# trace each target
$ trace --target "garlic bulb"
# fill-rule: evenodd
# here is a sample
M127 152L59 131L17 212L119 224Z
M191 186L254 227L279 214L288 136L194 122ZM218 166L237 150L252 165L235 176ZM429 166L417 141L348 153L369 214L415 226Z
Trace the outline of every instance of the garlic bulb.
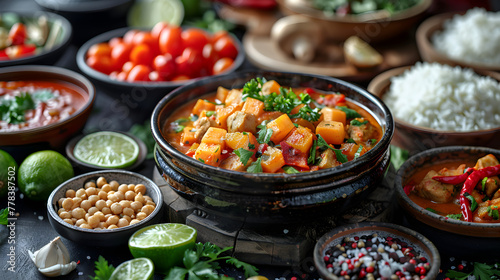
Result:
M30 257L38 268L39 271L46 276L50 277L54 277L62 275L66 275L76 268L76 263L73 261L70 262L70 258L69 253L66 247L62 241L59 236L58 236L48 244L33 253L28 250Z

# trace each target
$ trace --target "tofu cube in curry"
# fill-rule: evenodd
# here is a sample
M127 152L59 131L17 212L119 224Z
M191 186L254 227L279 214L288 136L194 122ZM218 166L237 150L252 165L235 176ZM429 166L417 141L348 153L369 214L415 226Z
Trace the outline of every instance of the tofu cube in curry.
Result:
M225 159L220 163L219 167L230 170L237 171L246 171L246 169L250 166L253 161L251 157L245 165L242 163L238 155L234 154L231 154Z
M237 111L232 114L228 117L227 122L228 131L231 132L245 132L256 133L256 126L257 128L256 118L254 115L240 111Z
M445 184L432 179L432 177L437 176L451 176L463 174L465 167L465 163L454 170L444 168L437 172L433 170L429 171L425 176L421 182L415 186L415 190L418 195L422 197L426 198L435 202L442 203L450 202L453 198L454 190L455 192L454 185L450 184Z

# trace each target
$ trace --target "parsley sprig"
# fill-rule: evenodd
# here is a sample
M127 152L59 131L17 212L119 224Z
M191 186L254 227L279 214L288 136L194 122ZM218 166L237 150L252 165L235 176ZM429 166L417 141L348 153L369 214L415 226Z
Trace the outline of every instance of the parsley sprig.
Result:
M446 273L446 277L453 279L460 280L464 280L469 279L469 276L473 275L476 279L480 280L487 279L500 279L500 263L498 263L491 265L483 263L474 262L474 264L472 272L468 273L450 270Z
M115 269L112 265L108 265L107 261L104 257L100 255L98 258L98 261L95 262L95 269L97 269L93 272L95 273L95 277L90 276L88 277L92 280L108 280Z
M301 118L313 122L319 120L320 116L319 108L311 108L310 105L313 100L308 94L302 93L297 96L291 89L280 87L280 93L274 92L264 96L261 91L263 85L267 80L259 77L251 80L244 85L242 92L242 100L246 100L246 98L250 97L264 102L264 111L277 111L288 114L292 118ZM291 111L299 105L304 105L297 114L291 114Z
M32 94L26 92L22 92L18 95L11 99L0 99L0 116L2 120L10 124L17 124L25 122L25 118L24 116L26 111L29 110L35 109L37 100L39 102L45 102L55 97L50 90L46 89L47 90L42 90L36 91Z
M186 250L184 254L183 261L184 267L176 267L172 268L164 279L165 280L176 280L181 279L198 280L211 279L209 280L229 279L233 279L233 278L218 274L216 270L220 268L219 261L224 261L228 264L232 264L237 268L243 269L246 278L257 275L258 269L255 267L230 256L220 256L226 252L232 250L233 247L227 247L222 249L215 245L208 242L204 244L200 243L195 244L195 248L192 250Z

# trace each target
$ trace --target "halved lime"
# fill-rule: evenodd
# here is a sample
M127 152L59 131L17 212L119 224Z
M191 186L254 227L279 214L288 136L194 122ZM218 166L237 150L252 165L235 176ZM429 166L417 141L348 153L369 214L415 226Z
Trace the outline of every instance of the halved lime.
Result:
M150 259L146 258L136 258L125 262L119 265L114 271L108 280L148 280L153 279L154 273L154 267L153 263Z
M125 134L107 131L103 131L90 134L85 136L76 143L73 153L75 157L82 162L100 167L109 168L124 168L132 165L137 159L139 155L139 147L135 140Z
M140 28L152 28L157 23L161 21L180 26L184 17L184 6L180 0L138 0L129 11L127 17L127 22L129 27Z
M196 229L183 224L173 223L165 223L150 226L143 228L135 232L130 238L128 243L131 254L136 258L143 257L149 258L153 261L156 271L162 273L167 273L170 268L181 265L184 253L188 249L193 248L196 241L197 233Z

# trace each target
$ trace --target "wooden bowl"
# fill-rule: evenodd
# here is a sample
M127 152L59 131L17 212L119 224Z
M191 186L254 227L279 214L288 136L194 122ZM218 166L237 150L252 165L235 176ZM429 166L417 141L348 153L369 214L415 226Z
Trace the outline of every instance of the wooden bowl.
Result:
M372 18L368 14L364 15L328 16L322 11L306 5L293 3L298 1L277 0L279 7L285 15L300 14L306 17L311 21L320 24L322 27L326 38L331 41L342 42L348 38L355 35L370 43L380 42L397 36L412 28L424 14L424 12L432 5L432 0L421 0L419 3L412 7L389 16L376 17Z
M500 127L492 129L464 132L442 131L415 125L409 123L399 119L395 118L395 132L392 143L413 153L436 147L459 145L476 146L483 146L495 148L500 148L500 141L497 140L500 135ZM389 90L391 83L391 78L399 75L413 66L406 66L393 69L385 72L375 77L368 85L368 91L373 94L381 98ZM477 71L475 72L481 75L488 76L500 81L500 73L488 71Z
M397 172L394 182L394 187L396 191L396 196L399 204L412 227L428 237L440 249L444 249L453 256L458 258L462 256L467 257L477 256L483 259L493 255L498 256L498 250L500 247L500 223L476 223L450 219L425 209L418 205L409 198L402 188L408 183L412 176L424 168L437 164L448 162L458 162L469 159L477 159L490 153L500 158L500 150L483 147L459 146L450 146L431 149L417 154L408 159ZM474 249L471 250L470 244L474 244Z
M416 34L416 39L419 53L423 60L429 62L436 62L453 66L460 66L466 68L471 68L475 70L479 70L500 71L500 65L490 65L479 63L473 63L450 57L443 53L438 51L434 46L432 42L432 38L435 33L443 31L443 26L446 21L451 19L456 15L460 15L460 13L445 13L443 14L439 14L429 18L422 23L418 28Z

